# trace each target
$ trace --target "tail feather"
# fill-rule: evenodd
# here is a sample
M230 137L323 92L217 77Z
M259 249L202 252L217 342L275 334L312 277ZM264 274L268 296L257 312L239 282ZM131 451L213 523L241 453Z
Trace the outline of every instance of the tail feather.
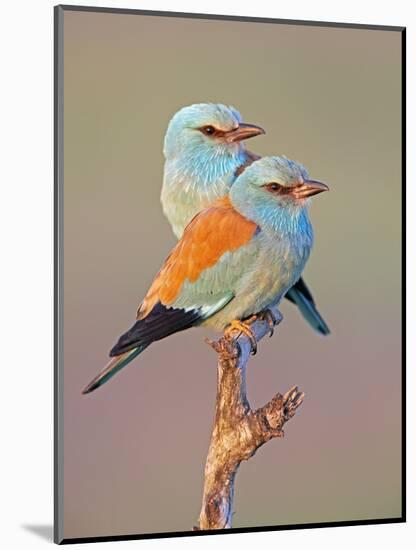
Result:
M313 299L311 300L302 292L298 288L292 287L285 296L297 305L303 316L310 325L313 328L322 335L326 335L330 334L329 328L315 306Z
M197 324L203 318L200 309L177 309L165 306L158 302L144 318L137 319L132 327L125 333L121 336L115 346L111 349L110 354L111 359L104 369L83 389L83 394L89 393L105 383L150 345L153 342ZM220 302L221 308L224 302Z
M90 393L105 383L122 369L143 351L149 344L145 345L142 345L135 348L112 358L103 370L83 389L82 393L85 394Z

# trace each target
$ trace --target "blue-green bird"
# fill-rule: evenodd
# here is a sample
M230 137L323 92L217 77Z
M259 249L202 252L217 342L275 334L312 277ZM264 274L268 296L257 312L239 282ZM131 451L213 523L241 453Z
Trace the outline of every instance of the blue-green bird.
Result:
M178 111L169 123L164 142L165 167L161 198L163 210L171 225L176 236L180 238L185 227L195 215L218 199L227 196L238 175L249 165L260 157L248 151L245 146L245 140L264 133L263 129L257 125L243 123L241 115L235 108L213 103L202 103L185 107ZM315 330L324 335L329 334L329 328L318 311L311 293L301 277L287 293L285 297L298 306L303 316Z
M254 162L236 179L228 195L197 214L187 226L182 236L158 273L138 310L136 321L129 331L122 335L110 353L111 361L101 373L84 389L84 393L89 393L104 383L152 343L176 332L195 326L207 326L219 331L237 328L250 335L249 326L244 324L244 320L275 306L300 277L310 253L313 242L313 233L308 214L310 197L328 189L325 184L309 179L306 169L300 164L282 157L265 157Z

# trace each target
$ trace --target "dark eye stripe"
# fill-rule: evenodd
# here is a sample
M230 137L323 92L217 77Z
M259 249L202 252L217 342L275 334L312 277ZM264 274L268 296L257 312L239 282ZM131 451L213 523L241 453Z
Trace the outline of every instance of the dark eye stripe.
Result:
M211 125L207 125L199 128L197 129L202 133L207 136L210 137L222 137L224 136L226 132L222 130L220 130Z
M294 187L290 187L282 185L276 182L272 182L270 183L265 185L264 187L271 193L277 195L283 195L290 194Z

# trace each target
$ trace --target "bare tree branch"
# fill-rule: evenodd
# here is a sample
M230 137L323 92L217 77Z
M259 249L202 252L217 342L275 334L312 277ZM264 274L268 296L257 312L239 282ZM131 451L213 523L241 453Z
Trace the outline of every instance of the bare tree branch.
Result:
M250 339L245 335L241 334L236 338L226 332L219 340L208 342L218 354L218 373L215 418L205 469L205 477L203 501L197 530L205 530L231 528L234 485L236 473L242 460L247 460L254 455L258 448L271 439L284 436L283 426L293 416L303 400L304 394L295 386L283 395L278 393L264 406L254 411L250 407L246 392L246 369L251 350ZM257 342L270 331L270 325L266 318L256 318L249 324ZM278 310L271 310L277 322L281 323L282 317Z

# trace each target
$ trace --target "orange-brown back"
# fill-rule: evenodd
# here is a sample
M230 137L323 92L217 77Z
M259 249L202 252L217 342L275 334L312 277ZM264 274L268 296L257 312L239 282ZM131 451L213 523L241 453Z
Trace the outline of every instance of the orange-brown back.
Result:
M185 279L195 282L204 270L215 265L224 253L234 251L248 242L253 236L257 228L255 223L247 219L235 210L228 197L224 197L205 210L196 215L186 227L182 237L166 260L153 282L137 313L137 319L143 319L159 301L166 306L172 304L178 296Z

